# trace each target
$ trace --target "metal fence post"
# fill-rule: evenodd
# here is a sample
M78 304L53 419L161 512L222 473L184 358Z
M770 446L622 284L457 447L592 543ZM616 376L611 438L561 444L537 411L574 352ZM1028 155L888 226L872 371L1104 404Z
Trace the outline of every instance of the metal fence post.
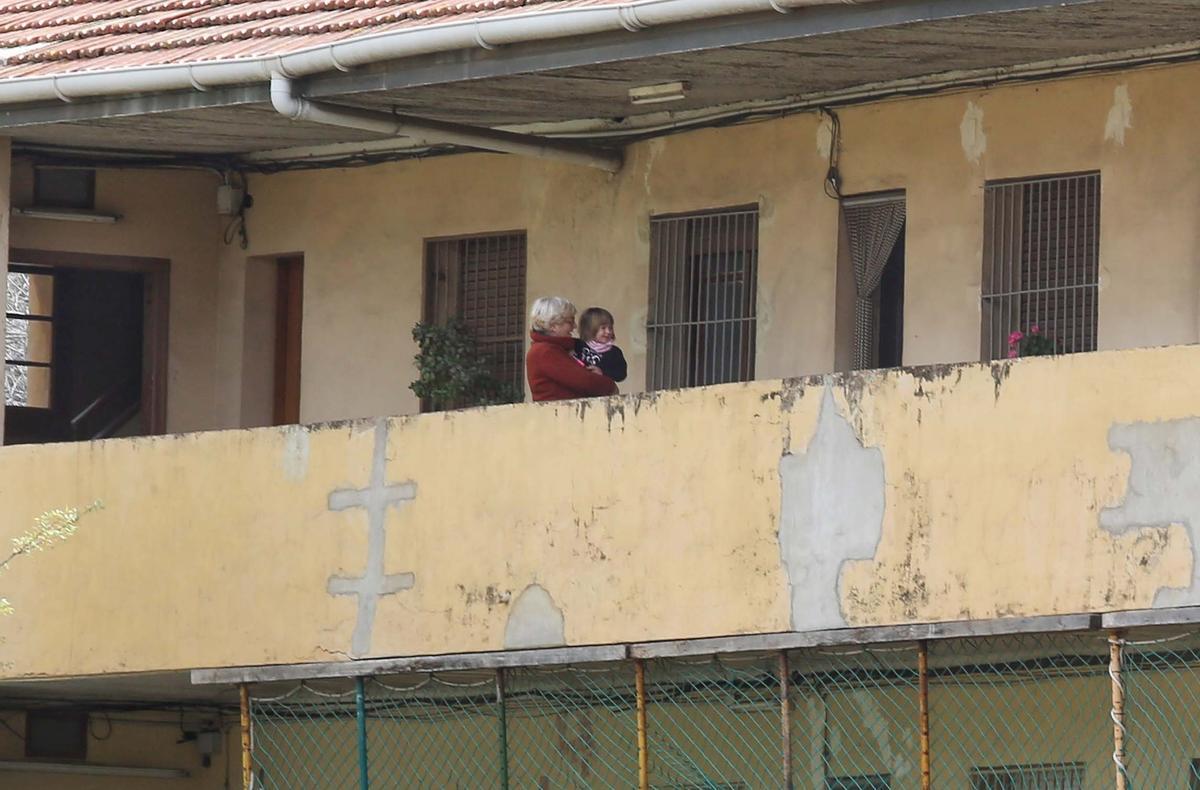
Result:
M253 773L250 705L249 688L247 684L242 684L239 688L240 714L240 727L242 758L242 782L243 790L250 790L252 782Z
M363 677L357 677L355 681L355 694L359 767L359 782L361 790L369 790L369 768L367 746L366 706L365 701L365 683Z
M1111 683L1111 709L1110 714L1113 724L1113 753L1112 757L1115 767L1115 786L1117 790L1127 790L1127 779L1125 761L1125 743L1126 731L1124 723L1125 695L1121 673L1122 664L1123 641L1121 632L1113 630L1109 634L1110 659L1109 672Z
M783 785L786 790L793 790L793 756L791 738L791 712L789 684L790 680L790 674L788 658L786 651L780 651L778 659L780 687L779 688L781 717L781 733L784 781Z
M649 775L647 723L644 660L635 658L634 665L635 670L636 690L637 729L638 762L639 774L638 784L639 790L650 790Z
M496 672L496 694L498 711L501 790L509 790L509 759L507 733L507 713L505 671L500 667Z
M930 790L932 784L931 775L930 726L928 696L928 643L924 640L918 641L919 719L921 786L922 790Z

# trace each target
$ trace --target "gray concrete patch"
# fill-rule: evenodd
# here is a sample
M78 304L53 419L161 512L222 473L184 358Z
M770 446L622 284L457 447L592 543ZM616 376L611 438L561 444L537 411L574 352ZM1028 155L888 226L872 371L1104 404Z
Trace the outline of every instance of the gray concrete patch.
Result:
M1127 492L1121 503L1100 512L1099 521L1101 528L1118 535L1145 528L1166 529L1173 525L1181 525L1188 534L1193 554L1192 578L1187 588L1161 588L1154 597L1153 607L1175 607L1200 603L1200 546L1197 542L1196 529L1200 522L1200 419L1190 418L1172 421L1135 423L1114 425L1109 432L1109 445L1114 451L1127 453L1131 461Z
M386 457L388 429L386 419L376 424L370 484L367 488L356 490L338 489L329 494L329 510L340 511L356 508L364 508L368 517L368 553L364 575L357 577L330 576L327 589L331 595L352 595L358 597L358 612L352 639L351 657L357 658L369 654L378 600L385 595L391 595L414 586L415 578L414 573L385 574L386 526L385 521L387 509L416 498L416 485L411 482L389 485L386 481Z
M840 581L842 567L847 561L873 558L881 537L885 498L885 478L882 454L879 449L863 447L850 423L838 413L831 389L826 385L816 430L804 454L784 454L779 467L782 491L779 537L781 556L791 591L791 625L794 630L840 628L848 625L841 606Z
M547 591L538 584L531 584L524 589L512 605L507 620L504 639L504 649L518 649L561 646L566 644L564 616Z

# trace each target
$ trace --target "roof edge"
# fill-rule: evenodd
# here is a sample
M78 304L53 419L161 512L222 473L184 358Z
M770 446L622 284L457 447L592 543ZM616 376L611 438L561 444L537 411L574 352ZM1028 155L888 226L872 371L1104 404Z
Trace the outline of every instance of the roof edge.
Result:
M269 81L273 73L294 79L331 71L346 71L370 64L449 51L494 48L511 44L620 31L634 32L652 27L703 19L771 11L782 13L813 6L874 4L882 0L642 0L614 5L539 11L373 34L303 49L288 54L180 64L169 64L0 80L0 105L58 100L69 102L78 99L191 89L206 91L214 88Z

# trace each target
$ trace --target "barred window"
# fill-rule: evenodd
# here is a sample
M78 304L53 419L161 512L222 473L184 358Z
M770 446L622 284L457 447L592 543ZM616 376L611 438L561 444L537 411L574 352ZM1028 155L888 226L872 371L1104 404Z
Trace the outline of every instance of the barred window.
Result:
M971 773L971 790L1082 790L1084 786L1085 769L1083 763L1060 763L1054 764L1003 766L973 769Z
M650 302L647 322L648 340L647 389L663 389L752 380L754 372L756 322L758 207L742 207L651 218Z
M1074 353L1097 349L1100 211L1100 173L1087 173L986 184L985 193L985 231L982 280L982 355L984 360L1007 357L1009 335L1016 330L1027 332L1036 325L1053 343L1056 353Z
M425 322L442 324L454 317L461 319L471 331L481 351L490 362L497 378L512 385L518 394L524 391L524 350L526 283L526 233L518 232L427 240L425 251L426 271Z
M46 409L51 406L51 381L52 377L54 318L53 312L54 276L50 270L13 264L7 275L5 341L5 405Z

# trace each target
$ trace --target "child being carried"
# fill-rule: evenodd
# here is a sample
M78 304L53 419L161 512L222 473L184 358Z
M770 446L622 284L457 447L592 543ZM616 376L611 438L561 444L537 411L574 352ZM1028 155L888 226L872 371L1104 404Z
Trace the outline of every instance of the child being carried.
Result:
M579 337L575 345L575 357L586 367L600 373L617 382L623 381L627 375L627 363L620 348L615 345L614 317L609 311L598 307L590 307L581 314L579 320Z

